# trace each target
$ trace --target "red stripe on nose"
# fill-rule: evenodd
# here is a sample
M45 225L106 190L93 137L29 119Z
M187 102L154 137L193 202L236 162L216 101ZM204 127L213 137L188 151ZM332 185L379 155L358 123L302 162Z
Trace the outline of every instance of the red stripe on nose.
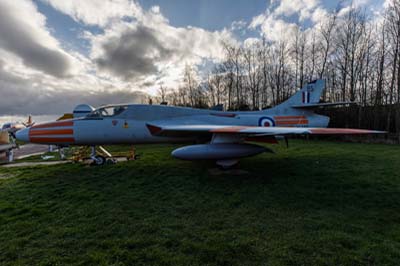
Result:
M71 135L74 133L73 129L56 129L52 130L31 130L29 135L31 136L48 135Z
M55 122L42 124L36 125L32 127L33 129L42 128L47 128L58 127L62 127L73 126L74 124L74 122L72 121L64 121L60 122Z

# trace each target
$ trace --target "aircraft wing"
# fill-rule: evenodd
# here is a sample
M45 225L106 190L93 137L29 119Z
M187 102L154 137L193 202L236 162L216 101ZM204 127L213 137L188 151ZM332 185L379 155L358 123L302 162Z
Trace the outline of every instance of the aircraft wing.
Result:
M16 148L16 145L14 144L0 144L0 152L5 152L12 149Z
M151 124L147 124L147 126L152 135L170 137L202 135L207 134L227 134L249 136L277 136L300 135L350 135L373 134L381 134L387 132L381 131L357 129L337 128L310 128L288 127L269 127L247 126L212 125L166 125L160 126Z

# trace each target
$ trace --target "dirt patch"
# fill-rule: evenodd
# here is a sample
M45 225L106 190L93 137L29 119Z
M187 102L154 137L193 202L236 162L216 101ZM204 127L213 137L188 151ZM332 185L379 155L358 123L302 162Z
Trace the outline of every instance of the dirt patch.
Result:
M21 167L38 166L44 165L46 166L62 164L72 163L69 161L54 161L50 162L27 162L17 163L2 165L2 167L6 168Z
M14 150L14 155L16 159L21 159L29 157L35 155L39 155L48 151L48 147L47 145L29 144L25 144L27 145L23 145L18 149Z

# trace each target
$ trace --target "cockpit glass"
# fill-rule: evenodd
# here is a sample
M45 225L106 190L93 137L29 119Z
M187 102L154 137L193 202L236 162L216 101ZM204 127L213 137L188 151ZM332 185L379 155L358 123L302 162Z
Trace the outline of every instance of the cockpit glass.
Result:
M113 117L118 115L125 111L127 108L127 106L110 106L106 107L103 107L95 110L87 116L90 117Z
M2 128L3 130L11 128L11 124L9 123L5 124L2 126Z

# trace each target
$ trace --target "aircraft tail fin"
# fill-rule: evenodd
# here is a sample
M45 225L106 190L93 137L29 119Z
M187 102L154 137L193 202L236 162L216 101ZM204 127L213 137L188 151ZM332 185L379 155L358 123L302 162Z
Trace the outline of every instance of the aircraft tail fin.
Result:
M325 81L321 79L317 80L315 80L305 85L299 92L294 95L298 97L297 102L302 105L315 104L320 102L320 99L323 92L325 88Z
M25 127L30 127L34 125L35 123L33 120L31 115L29 115L26 122L22 123Z
M296 107L296 108L309 106L310 105L314 105L319 103L320 101L321 96L325 88L325 81L321 79L320 79L309 82L308 84L307 84L301 89L294 94L294 95L284 102L276 106L275 108L290 107Z

